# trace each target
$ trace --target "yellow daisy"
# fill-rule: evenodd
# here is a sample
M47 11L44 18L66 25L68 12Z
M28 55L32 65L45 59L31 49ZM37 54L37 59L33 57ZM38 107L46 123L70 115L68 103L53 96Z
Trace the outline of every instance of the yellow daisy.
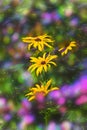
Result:
M65 46L59 49L58 51L60 51L62 56L68 53L69 50L72 50L72 47L76 47L76 43L77 42L74 41L70 42L71 43L67 46Z
M52 55L48 54L46 58L46 52L45 54L44 52L43 57L37 57L39 58L33 57L29 57L32 59L29 61L35 63L31 65L28 69L29 71L30 69L32 73L35 69L36 70L36 74L37 76L44 70L46 73L49 66L50 68L50 64L52 64L56 66L56 63L52 61L53 59L57 58L57 55Z
M54 42L49 35L45 34L40 36L34 37L28 37L22 38L23 42L28 43L29 43L28 48L29 51L32 46L35 48L38 48L39 52L40 51L44 50L44 46L46 46L50 48L52 48L52 46L47 43Z
M35 100L33 99L36 99L37 95L40 93L44 94L42 95L45 96L50 92L54 90L60 89L57 87L55 87L51 88L53 87L49 88L49 87L51 84L52 80L50 80L45 84L47 85L40 85L36 84L35 87L33 87L29 89L29 93L28 93L24 96L29 96L28 100L29 98L29 101Z

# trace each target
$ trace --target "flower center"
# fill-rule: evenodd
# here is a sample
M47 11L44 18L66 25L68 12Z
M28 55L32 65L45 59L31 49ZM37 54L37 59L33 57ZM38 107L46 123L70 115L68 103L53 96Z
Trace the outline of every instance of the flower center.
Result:
M47 63L44 61L41 62L42 66L43 65Z
M35 41L40 42L42 40L40 38L36 38Z
M65 46L66 49L69 45L69 43L66 43Z

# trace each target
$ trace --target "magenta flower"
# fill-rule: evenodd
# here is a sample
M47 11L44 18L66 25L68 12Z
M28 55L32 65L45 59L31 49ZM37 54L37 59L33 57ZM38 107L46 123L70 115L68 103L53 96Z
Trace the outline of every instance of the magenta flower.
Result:
M58 99L57 102L58 105L64 105L66 101L66 98L62 97Z
M27 126L32 124L33 123L35 119L33 115L28 115L24 116L19 124L18 128L19 130L23 130L26 129Z
M82 76L80 80L81 88L81 93L83 94L87 94L87 76Z
M87 95L83 95L78 98L77 99L75 102L77 105L81 105L85 103L87 103Z
M26 99L23 99L21 104L21 108L18 110L18 114L21 118L21 116L25 116L26 115L30 113L28 112L31 112L32 107L30 102Z
M5 107L6 103L6 99L2 97L0 99L0 109L3 109Z
M50 92L48 96L48 98L55 101L59 99L62 95L60 91L61 90L54 90Z

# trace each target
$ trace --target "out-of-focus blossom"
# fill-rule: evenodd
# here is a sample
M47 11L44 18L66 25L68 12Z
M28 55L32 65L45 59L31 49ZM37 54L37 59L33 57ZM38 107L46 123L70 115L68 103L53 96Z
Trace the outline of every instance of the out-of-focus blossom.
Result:
M32 106L30 102L26 99L23 99L22 104L21 102L21 107L18 111L17 114L18 112L18 116L22 117L28 115L30 113L31 113Z
M33 115L28 115L24 116L19 124L18 128L20 129L18 130L25 130L27 126L31 125L34 121L35 119Z
M70 91L69 96L70 98L74 98L80 95L81 93L81 85L78 79L76 82L72 84L69 88Z
M62 96L60 90L54 90L50 92L48 96L49 99L55 101L56 101Z
M64 105L66 102L66 98L65 97L61 97L57 100L57 104L60 105Z
M85 75L83 76L81 76L80 80L81 90L82 95L83 94L87 94L87 76Z
M28 48L29 51L32 46L35 48L38 48L39 52L40 51L44 50L44 46L46 46L50 48L52 48L52 46L47 43L51 43L54 42L49 35L45 34L40 36L34 37L28 37L22 38L22 41L26 43L29 43Z
M78 25L79 21L79 19L77 18L73 18L72 20L71 18L70 25L71 26L73 27Z
M63 114L67 112L67 107L65 106L60 106L58 110L59 110L59 112Z
M43 24L50 24L52 22L51 13L46 12L41 14L43 15L42 16L41 15L42 19Z
M23 99L21 105L22 103L22 107L28 109L29 111L32 107L31 102L30 103L27 99Z
M56 22L61 20L61 16L55 11L51 13L52 18L53 22Z
M6 104L6 99L3 97L1 97L0 100L0 109L4 108Z
M5 121L7 121L11 120L12 116L9 112L8 114L4 114L4 117L3 117Z
M19 36L19 34L18 33L14 33L11 38L12 38L12 42L16 42L18 40Z
M70 17L72 15L73 11L73 9L69 7L70 8L66 8L65 11L65 16Z
M11 67L12 65L13 67L13 63L10 61L6 61L5 63L4 61L3 68L6 69L10 69Z
M66 121L65 121L63 122L62 122L61 126L61 130L71 130L72 128L72 124L70 122Z
M37 84L35 85L36 87L32 87L32 88L30 88L30 92L28 94L26 94L26 96L31 96L29 97L29 101L31 101L35 99L38 97L38 94L40 94L41 97L40 97L40 100L44 99L42 98L43 97L43 95L46 96L50 92L54 90L57 90L58 88L57 87L51 87L51 88L48 87L51 85L52 80L50 80L46 83L46 85L42 85L41 86ZM41 94L40 93L41 93Z
M52 23L52 22L56 22L61 20L61 16L55 11L51 12L50 13L48 12L42 13L41 17L42 19L42 23L46 25Z
M14 105L12 101L7 101L5 98L1 97L0 100L0 115L1 115L3 120L6 121L7 121L11 120L12 116L12 114L14 111Z
M57 130L57 126L55 122L51 121L48 126L46 130Z
M68 85L63 85L65 86L62 86L60 90L61 94L65 97L69 97L70 96L72 92L72 88Z
M87 95L81 95L80 97L76 99L75 103L78 105L83 105L81 104L87 103Z
M22 73L22 78L24 79L25 83L26 84L30 86L33 84L33 81L31 76L29 72L25 71L26 72Z
M0 100L0 114L2 114L3 113L5 108L7 104L7 102L5 98L3 97L1 97Z
M68 51L74 49L72 48L77 46L75 41L73 41L68 44L70 45L66 45L58 50L59 51L60 51L62 56L68 53Z
M31 65L28 69L29 71L30 69L32 73L35 69L36 70L36 74L38 77L39 73L40 75L43 70L46 72L47 72L47 70L50 66L50 64L52 64L56 66L56 63L51 60L58 58L57 57L57 55L52 55L48 54L47 58L46 56L46 52L45 54L44 52L43 57L37 57L39 58L33 57L29 57L32 59L29 61L35 63Z

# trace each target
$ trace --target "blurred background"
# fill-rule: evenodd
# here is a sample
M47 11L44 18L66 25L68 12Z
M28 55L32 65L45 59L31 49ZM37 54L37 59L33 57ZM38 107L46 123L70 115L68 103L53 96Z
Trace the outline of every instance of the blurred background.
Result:
M87 69L87 11L87 0L0 0L0 129L3 130L83 130L87 130ZM49 72L46 76L53 79L54 84L58 85L61 89L59 91L55 91L51 93L46 97L45 102L48 102L48 105L44 105L44 109L42 110L40 102L34 103L29 102L25 96L26 93L30 85L31 87L36 81L37 83L37 78L33 77L27 70L29 63L29 57L31 56L31 52L28 51L26 44L22 42L22 37L34 35L40 35L45 33L50 34L55 41L55 53L58 53L56 47L60 47L61 43L69 42L74 40L77 44L76 49L72 53L68 53L68 55L58 60L58 67L53 69L54 71ZM50 115L49 120L46 126L44 120L45 117L44 112Z

